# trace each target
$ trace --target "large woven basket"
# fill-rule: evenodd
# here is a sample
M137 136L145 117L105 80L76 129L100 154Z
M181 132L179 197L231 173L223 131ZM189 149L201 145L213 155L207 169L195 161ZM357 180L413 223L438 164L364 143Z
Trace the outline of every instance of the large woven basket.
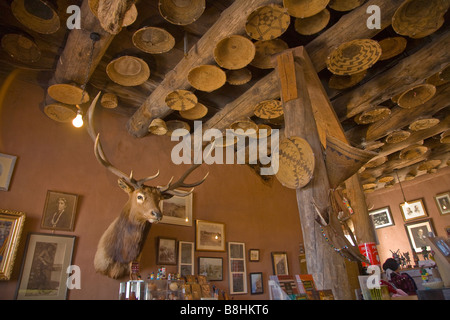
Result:
M249 136L256 136L258 129L258 128L257 124L253 122L250 118L245 117L236 121L231 124L230 128L234 130L234 133L238 135Z
M252 72L247 68L241 68L243 69L233 70L227 70L226 74L227 82L231 85L242 85L248 83L252 78Z
M423 38L433 33L443 25L445 21L444 17L449 5L447 0L406 0L397 9L392 18L392 27L396 33L414 38Z
M220 40L216 45L214 51L214 58L218 65L226 69L234 70L244 68L254 59L255 55L255 46L252 41L247 38L243 36L237 35L231 35Z
M9 33L4 35L1 39L1 45L4 50L14 59L21 62L28 63L33 63L38 61L41 57L41 51L32 38L22 34L14 33Z
M227 78L226 73L220 68L214 65L202 65L194 68L189 71L188 76L188 81L191 85L193 87L200 91L211 92L218 89L223 86L226 82Z
M411 132L404 130L397 130L392 132L385 138L386 143L392 144L394 143L398 143L407 139L411 134Z
M280 117L284 115L282 104L280 100L266 100L259 102L256 106L254 111L254 115L262 119L275 119Z
M173 136L184 136L185 134L189 134L190 128L189 124L183 121L177 120L170 120L166 122L167 131L166 135ZM176 130L178 129L185 129L183 130Z
M279 148L274 151L279 153L279 169L275 176L283 186L292 189L296 189L304 187L309 183L313 176L315 165L315 159L313 151L309 144L305 139L298 137L293 137L289 138L286 138L280 141Z
M373 168L378 167L385 163L388 160L387 157L383 156L379 157L377 157L371 160L365 164L365 167L368 168Z
M132 24L136 21L138 13L137 9L135 4L132 4L131 6L125 14L122 23L122 27L124 27L128 26ZM99 1L101 0L89 0L88 4L91 11L98 19L98 15Z
M191 120L195 120L203 118L208 112L208 108L203 104L201 103L197 103L194 107L188 110L185 110L179 111L180 115L185 119Z
M87 92L83 92L83 90L80 86L73 84L54 84L49 87L47 91L50 97L57 101L70 105L75 105L85 103L89 101L89 95Z
M195 94L188 90L184 90L180 89L181 90L176 90L171 92L166 96L165 101L168 107L174 110L183 111L191 109L195 107L198 103L198 99Z
M133 34L132 39L134 46L144 52L152 54L159 54L164 53L170 51L174 47L175 43L175 38L166 30L161 28L153 27L146 27L138 30Z
M379 107L374 109L366 111L363 112L354 118L355 122L359 124L368 124L376 122L386 118L387 117L391 114L391 110L389 108L385 107Z
M333 189L337 187L346 180L355 174L371 159L376 156L375 152L368 151L353 147L342 141L331 136L327 136L326 143L326 160L325 162L327 169L330 185Z
M265 6L260 7L255 10L248 16L245 27L246 33L252 38L256 40L271 40L280 37L288 28L290 24L290 16L285 8L275 4L270 4Z
M442 162L442 160L436 159L432 160L428 160L421 163L417 168L418 170L423 171L429 171L429 170L437 168Z
M101 105L105 108L109 109L113 109L117 107L118 105L118 96L112 93L106 93L102 95L101 101Z
M431 99L435 95L436 91L436 86L429 84L421 84L409 89L401 94L398 98L397 103L400 107L408 109L417 107L417 106L421 105Z
M206 7L205 0L159 0L159 11L162 17L169 22L176 25L188 25L196 21L203 13Z
M411 160L416 159L424 155L428 150L429 149L425 146L417 144L416 144L409 146L401 151L398 158L405 160Z
M283 4L286 9L291 16L298 18L304 18L312 16L316 14L325 9L328 4L331 0L283 0Z
M428 129L437 125L438 123L439 125L440 120L436 118L426 118L424 119L419 119L415 121L409 125L409 129L413 131L418 131Z
M356 39L342 44L331 53L326 62L328 70L337 75L351 75L368 69L374 65L382 54L381 47L377 41L370 39Z
M332 74L329 80L328 85L330 88L339 90L343 90L354 86L361 82L367 74L367 70L364 70L360 72L355 74L349 75L338 75Z
M165 121L162 119L156 118L155 120L154 118L149 126L148 130L151 134L158 135L164 135L166 134L168 130Z
M262 69L270 69L275 67L271 59L273 55L281 52L289 48L287 43L281 39L272 39L274 40L258 41L254 43L255 49L255 54L254 59L249 64L253 66Z
M323 10L316 14L310 17L304 18L295 18L295 29L299 34L306 35L312 35L317 33L323 30L328 24L330 20L330 13L327 9L323 9Z
M58 102L52 102L54 103L47 104L44 108L44 112L49 118L58 122L60 122L65 123L70 122L76 117L77 113L77 109L75 106L62 103Z
M407 40L403 37L389 37L391 38L386 38L380 41L379 43L381 47L382 51L382 53L379 59L379 61L381 61L389 59L398 55L403 52L406 48L407 44Z
M43 34L52 34L58 31L60 27L60 19L56 10L48 1L40 0L27 1L25 0L14 0L11 4L11 9L12 13L18 21L28 28L36 32Z

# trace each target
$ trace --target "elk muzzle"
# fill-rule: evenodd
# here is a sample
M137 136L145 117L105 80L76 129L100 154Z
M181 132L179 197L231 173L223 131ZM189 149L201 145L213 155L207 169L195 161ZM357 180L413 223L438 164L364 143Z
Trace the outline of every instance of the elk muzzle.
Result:
M162 214L159 210L152 210L151 213L151 217L147 220L151 223L157 223L161 220L163 215Z

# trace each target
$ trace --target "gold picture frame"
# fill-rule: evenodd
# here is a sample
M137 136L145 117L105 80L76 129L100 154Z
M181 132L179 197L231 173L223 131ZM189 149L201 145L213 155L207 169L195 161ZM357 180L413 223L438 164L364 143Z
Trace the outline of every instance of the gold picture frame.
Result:
M8 191L17 158L16 156L0 153L0 190L4 191Z
M6 210L0 209L0 280L10 280L11 275L16 257L18 247L21 237L26 216L24 212Z
M214 251L225 252L226 248L225 229L225 224L221 223L202 220L196 220L196 251Z

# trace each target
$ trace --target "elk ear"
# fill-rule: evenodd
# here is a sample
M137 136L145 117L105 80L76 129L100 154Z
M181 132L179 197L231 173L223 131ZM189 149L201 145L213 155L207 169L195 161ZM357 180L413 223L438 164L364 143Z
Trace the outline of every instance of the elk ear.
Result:
M118 179L118 184L121 189L128 193L130 193L134 191L134 188L123 179L121 178Z

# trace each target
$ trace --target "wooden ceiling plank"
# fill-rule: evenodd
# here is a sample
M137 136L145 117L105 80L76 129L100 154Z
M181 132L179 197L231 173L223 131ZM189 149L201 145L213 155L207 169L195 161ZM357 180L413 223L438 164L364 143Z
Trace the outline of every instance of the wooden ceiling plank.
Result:
M416 85L420 84L426 79L443 69L450 61L450 31L447 31L442 34L433 37L431 42L413 54L403 59L395 66L357 88L342 95L332 101L335 110L341 120L347 119L384 102Z
M128 131L131 135L138 137L145 136L148 132L148 126L154 118L163 118L173 111L165 105L165 98L169 92L178 89L188 89L190 85L187 79L187 75L193 67L204 64L209 64L213 62L213 51L218 41L225 37L235 34L242 34L245 29L245 24L248 16L256 9L261 6L272 3L277 3L282 4L281 0L272 1L268 0L236 0L232 5L225 10L217 21L191 49L186 57L181 60L171 72L169 72L157 88L149 96L127 123Z
M403 1L377 0L372 0L345 15L336 23L313 40L306 44L305 48L317 73L326 68L327 57L334 48L345 42L357 39L366 38L371 38L390 25L395 10L400 6ZM240 117L248 117L253 116L253 111L256 104L262 100L276 99L280 97L280 92L277 75L274 70L260 80L249 90L234 101L228 104L219 112L203 125L204 128L215 128L221 130L225 129ZM366 11L369 5L376 5L380 7L382 13L380 25L382 29L368 29L366 25L366 19L362 18L367 16Z

